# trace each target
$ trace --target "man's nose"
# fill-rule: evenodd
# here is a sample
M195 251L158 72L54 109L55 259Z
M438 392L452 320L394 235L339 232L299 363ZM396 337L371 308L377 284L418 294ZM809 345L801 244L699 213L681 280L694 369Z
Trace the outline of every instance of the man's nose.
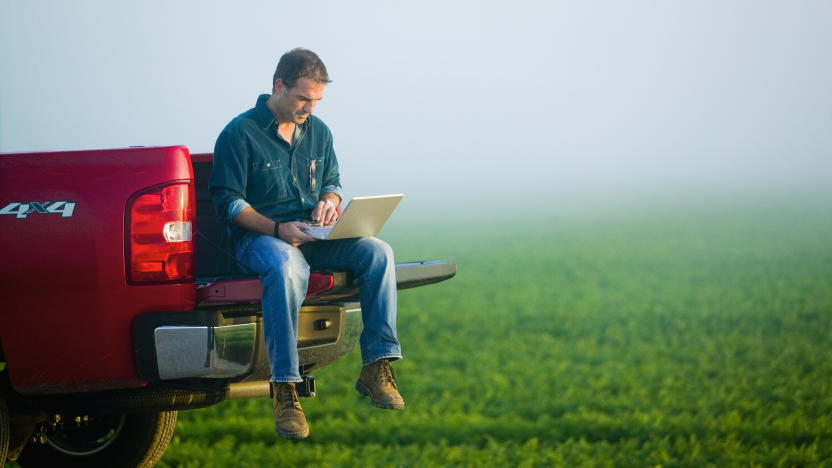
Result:
M314 101L309 101L311 102L307 102L304 107L304 112L307 113L312 113L314 109L316 102Z

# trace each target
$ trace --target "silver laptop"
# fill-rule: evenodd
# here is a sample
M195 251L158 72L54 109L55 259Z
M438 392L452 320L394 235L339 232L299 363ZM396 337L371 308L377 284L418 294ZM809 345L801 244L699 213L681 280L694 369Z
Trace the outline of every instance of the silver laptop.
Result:
M376 236L403 197L403 194L356 197L351 200L334 225L330 226L310 226L309 230L304 231L307 235L323 240L331 240L348 238Z

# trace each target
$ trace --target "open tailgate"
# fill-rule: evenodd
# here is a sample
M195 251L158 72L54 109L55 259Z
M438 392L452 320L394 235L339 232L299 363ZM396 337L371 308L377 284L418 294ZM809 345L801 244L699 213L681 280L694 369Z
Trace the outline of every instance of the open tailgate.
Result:
M262 288L259 278L246 277L248 278L218 278L201 281L197 287L197 302L203 305L231 303L259 302L262 294ZM313 272L310 276L309 285L305 304L316 304L358 300L358 288L349 272L325 272ZM444 281L454 276L457 272L457 264L432 259L431 261L409 262L396 263L397 289L402 290Z

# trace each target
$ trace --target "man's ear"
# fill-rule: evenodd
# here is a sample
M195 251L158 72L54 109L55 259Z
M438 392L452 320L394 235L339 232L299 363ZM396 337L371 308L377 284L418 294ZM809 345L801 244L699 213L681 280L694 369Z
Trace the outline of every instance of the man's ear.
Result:
M273 94L279 94L283 92L284 91L286 87L281 78L279 78L274 81L273 88Z

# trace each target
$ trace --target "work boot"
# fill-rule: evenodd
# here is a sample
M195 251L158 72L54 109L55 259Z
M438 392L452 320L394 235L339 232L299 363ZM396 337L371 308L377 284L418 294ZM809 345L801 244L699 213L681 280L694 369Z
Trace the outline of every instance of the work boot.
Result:
M397 389L395 382L395 375L387 359L381 359L363 367L356 385L356 390L363 395L370 397L373 405L379 408L400 410L404 408L404 401Z
M274 414L276 432L283 438L288 439L301 439L307 437L309 433L309 429L302 409L294 383L290 382L272 382Z

